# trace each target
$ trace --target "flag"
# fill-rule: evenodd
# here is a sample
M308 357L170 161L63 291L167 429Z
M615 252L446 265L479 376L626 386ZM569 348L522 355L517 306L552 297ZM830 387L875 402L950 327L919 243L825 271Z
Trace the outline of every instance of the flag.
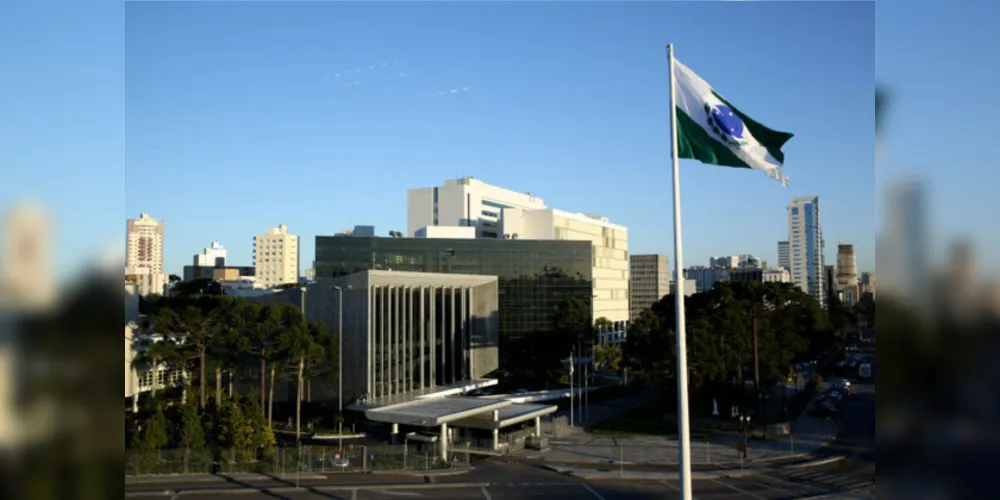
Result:
M794 134L776 131L761 125L733 106L700 77L690 69L674 59L675 101L677 120L678 158L694 159L706 164L761 170L770 177L788 187L788 178L782 172L784 157L781 148Z

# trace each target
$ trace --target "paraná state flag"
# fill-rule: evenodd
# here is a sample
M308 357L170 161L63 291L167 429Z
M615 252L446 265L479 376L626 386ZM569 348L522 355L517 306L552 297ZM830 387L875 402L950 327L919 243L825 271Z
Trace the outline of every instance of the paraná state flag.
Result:
M674 59L675 94L678 158L694 159L707 164L760 170L787 187L789 179L782 172L784 155L780 148L794 135L768 128L755 121L733 106L693 71Z

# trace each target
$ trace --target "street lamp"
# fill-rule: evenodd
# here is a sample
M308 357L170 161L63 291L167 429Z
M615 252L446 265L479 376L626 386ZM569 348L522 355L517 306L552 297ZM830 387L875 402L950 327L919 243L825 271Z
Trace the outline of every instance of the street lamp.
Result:
M743 462L747 457L748 438L747 431L749 427L751 418L749 415L743 414L737 415L737 420L740 422L743 433L744 440L743 444L743 448L741 456L741 470L743 467Z
M343 310L343 292L344 288L340 286L333 286L333 289L337 290L338 294L338 380L339 387L338 392L338 448L342 448L343 414L343 383L342 379L343 373L343 326L342 322ZM350 290L353 286L347 286L346 289Z

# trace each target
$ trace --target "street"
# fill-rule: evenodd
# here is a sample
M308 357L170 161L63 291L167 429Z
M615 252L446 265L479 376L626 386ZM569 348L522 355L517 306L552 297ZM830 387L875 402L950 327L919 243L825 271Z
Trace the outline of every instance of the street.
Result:
M541 467L534 460L516 464L502 458L484 463L464 474L437 476L422 476L375 474L332 474L277 478L252 477L241 479L206 476L195 478L168 478L126 483L126 498L178 498L209 499L225 493L226 498L248 500L279 499L299 500L312 499L378 500L385 499L477 499L494 500L522 498L620 500L679 498L678 480L616 479L586 479L557 473ZM786 466L764 469L751 476L697 480L693 482L695 499L766 500L792 499L875 486L875 386L857 381L852 387L859 395L859 399L847 405L835 440L814 454L819 458L846 457L824 465L805 467ZM670 468L646 466L650 470Z

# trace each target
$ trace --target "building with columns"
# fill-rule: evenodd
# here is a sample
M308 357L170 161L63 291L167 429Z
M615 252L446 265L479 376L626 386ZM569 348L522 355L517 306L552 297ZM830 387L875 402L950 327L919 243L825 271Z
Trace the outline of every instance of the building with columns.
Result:
M503 398L477 398L462 395L496 384L498 380L483 378L498 368L499 326L498 298L499 290L497 276L367 270L318 281L264 296L248 298L251 303L291 303L302 309L307 320L325 323L333 332L342 334L343 404L346 409L363 412L369 420L387 424L393 439L408 432L416 433L413 438L428 437L426 430L439 431L433 438L444 458L456 430L466 438L487 432L492 435L492 449L498 449L501 428L534 423L538 431L541 417L556 412L556 406L517 403ZM312 401L337 401L340 395L338 382L317 381L312 386Z

